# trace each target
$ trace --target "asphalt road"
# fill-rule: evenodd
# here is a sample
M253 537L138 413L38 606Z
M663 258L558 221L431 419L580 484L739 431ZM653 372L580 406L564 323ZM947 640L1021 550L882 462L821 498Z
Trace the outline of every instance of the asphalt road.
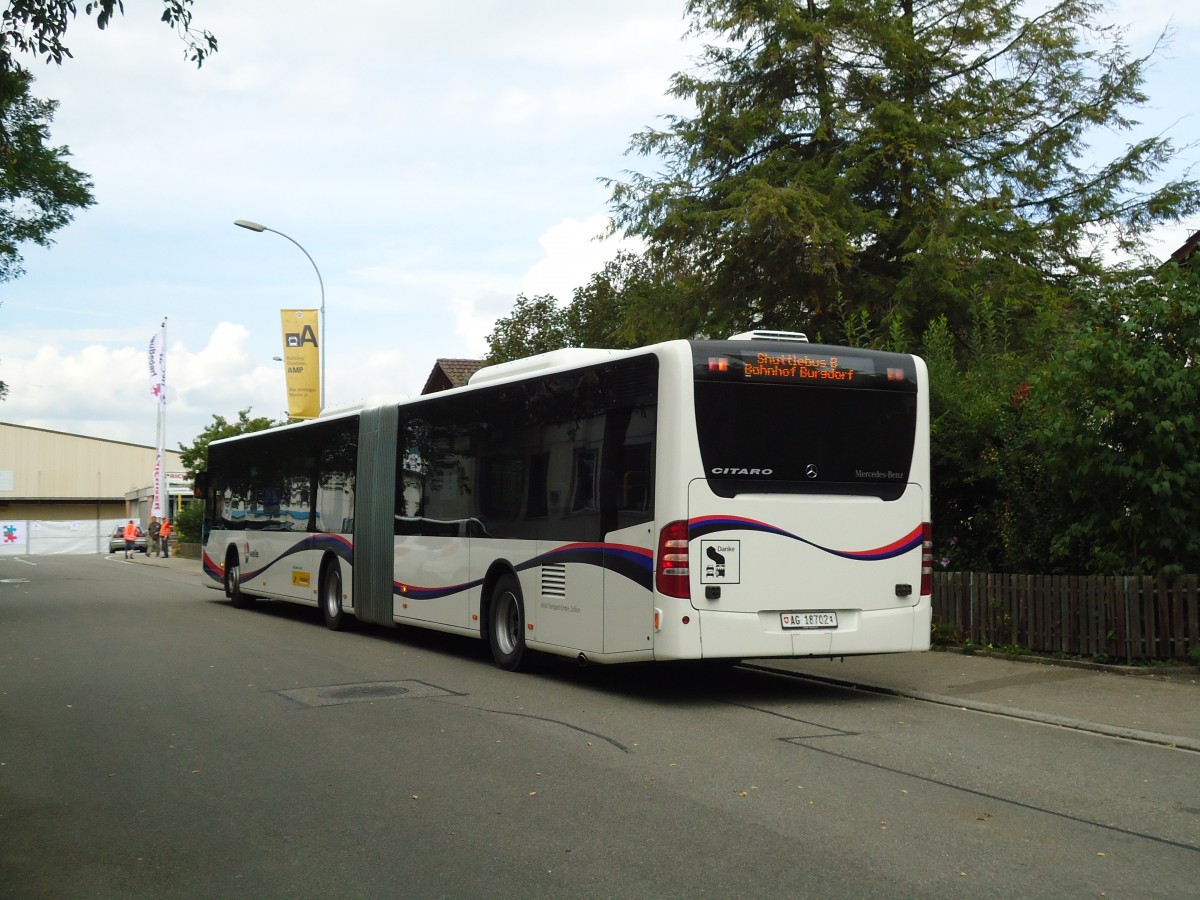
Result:
M962 896L1169 897L1193 896L1200 870L1200 755L906 699L854 691L754 669L702 670L686 666L591 667L550 659L530 675L499 672L478 642L415 630L357 627L343 634L326 631L316 610L266 603L241 612L201 585L198 573L90 556L0 558L0 896L25 898L184 897L647 897L958 897Z

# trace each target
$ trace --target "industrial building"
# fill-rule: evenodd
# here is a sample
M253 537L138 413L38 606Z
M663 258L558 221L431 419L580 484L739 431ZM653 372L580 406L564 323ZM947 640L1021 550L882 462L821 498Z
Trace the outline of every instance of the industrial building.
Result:
M113 524L132 518L145 525L149 519L156 451L153 447L4 423L0 423L0 552L87 552L104 550ZM163 453L172 516L182 498L191 495L178 450ZM40 548L33 546L38 540L53 542Z

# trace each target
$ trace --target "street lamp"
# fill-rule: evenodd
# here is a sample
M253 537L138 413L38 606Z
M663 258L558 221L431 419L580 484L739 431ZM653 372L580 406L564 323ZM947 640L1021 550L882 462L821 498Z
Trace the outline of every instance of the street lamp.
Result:
M320 326L321 330L319 350L320 362L320 407L323 412L325 405L326 377L325 373L326 351L325 344L327 337L325 318L325 300L323 282L318 268L311 256L299 242L282 232L248 220L239 219L234 221L234 225L256 232L271 232L279 235L287 239L300 249L308 259L317 275L321 294L320 317L321 321Z

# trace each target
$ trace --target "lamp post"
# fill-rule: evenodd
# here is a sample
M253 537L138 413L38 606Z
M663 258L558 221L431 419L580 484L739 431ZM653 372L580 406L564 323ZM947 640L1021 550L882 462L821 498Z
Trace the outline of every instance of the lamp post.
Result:
M326 353L325 343L327 339L325 316L325 299L323 283L319 270L314 260L301 244L287 234L252 221L238 219L233 223L240 227L256 232L271 232L281 236L288 240L301 250L312 265L317 275L320 288L321 300L320 308L321 330L319 351L320 359L320 405L322 412L325 407L326 377L325 373Z

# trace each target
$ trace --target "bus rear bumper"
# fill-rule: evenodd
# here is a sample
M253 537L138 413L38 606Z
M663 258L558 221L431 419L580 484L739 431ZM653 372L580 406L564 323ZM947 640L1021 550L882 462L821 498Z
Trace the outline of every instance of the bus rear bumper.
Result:
M930 600L926 596L916 605L887 610L834 610L838 615L838 628L789 630L782 627L779 610L767 610L756 613L738 613L706 611L699 614L703 658L742 658L830 657L895 652L925 651L929 649L932 617Z

